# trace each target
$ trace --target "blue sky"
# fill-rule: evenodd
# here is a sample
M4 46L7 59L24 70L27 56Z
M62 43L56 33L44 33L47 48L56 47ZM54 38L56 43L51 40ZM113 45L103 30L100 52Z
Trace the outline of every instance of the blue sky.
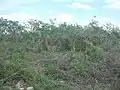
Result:
M86 24L94 17L92 16L97 16L96 20L97 19L100 23L103 23L110 22L114 24L118 24L118 26L120 22L119 18L120 20L120 0L0 0L0 16L2 16L2 17L14 20L18 20L21 22L25 21L23 20L34 19L39 19L43 21L48 21L50 17L51 19L56 18L57 20L57 22L64 22L77 23Z

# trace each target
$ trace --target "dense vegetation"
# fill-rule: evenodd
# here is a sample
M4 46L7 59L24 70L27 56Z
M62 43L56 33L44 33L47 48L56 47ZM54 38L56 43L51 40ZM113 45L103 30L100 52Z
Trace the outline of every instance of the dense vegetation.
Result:
M75 24L71 24L63 23L56 26L54 21L50 20L51 22L50 24L37 20L30 20L23 25L16 21L8 20L0 17L0 82L1 90L3 86L12 86L16 82L22 79L29 85L33 86L37 90L119 90L120 88L120 33L120 29L111 24L107 24L100 27L98 21L92 20L89 25L83 26Z

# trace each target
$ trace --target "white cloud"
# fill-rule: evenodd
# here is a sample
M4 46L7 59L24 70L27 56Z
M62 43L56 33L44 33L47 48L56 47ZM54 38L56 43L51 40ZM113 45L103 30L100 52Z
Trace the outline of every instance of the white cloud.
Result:
M94 20L98 21L100 25L108 23L111 23L115 25L116 26L120 26L119 22L118 22L115 20L111 18L98 16L98 18L97 16Z
M82 4L77 2L75 2L71 4L70 7L77 8L87 9L91 9L92 7L86 4Z
M103 7L107 8L116 9L120 10L120 0L106 0L105 2L106 4L107 5Z
M76 20L78 24L83 25L81 26L88 25L91 21L93 19L95 20L98 21L99 25L100 26L107 23L111 23L115 25L116 26L120 26L119 22L118 22L115 20L111 18L99 16L95 17L97 18L90 18L92 17L85 18L82 20L78 20L80 21Z
M58 14L57 15L48 17L50 19L55 19L56 17L56 22L58 23L65 22L69 22L67 23L72 22L73 18L74 17L70 14L62 13Z
M69 3L74 1L75 2L82 2L86 3L87 1L87 3L95 1L96 0L53 0L51 1L58 2L65 2Z
M106 23L111 21L111 19L106 17L97 17L93 19L96 20L101 23Z
M24 23L23 22L28 20L31 19L38 19L39 17L32 15L30 15L26 13L20 12L21 13L16 13L6 14L0 15L0 17L2 17L6 19L12 20L16 20L20 22L20 23Z
M90 17L83 20L80 20L68 13L60 13L56 14L47 18L44 20L41 21L49 22L49 19L55 19L56 17L56 24L63 23L61 22L74 23L72 24L77 23L82 25L86 25L93 19ZM16 13L6 14L0 15L0 17L1 17L11 20L16 20L20 22L20 23L24 23L23 22L28 20L31 19L36 19L41 20L40 17L28 14L23 12L18 12L20 13ZM106 17L97 16L95 20L96 20L101 24L99 25L105 24L109 22L117 26L120 26L119 22L116 21L110 18Z
M22 23L28 20L32 19L36 19L41 20L45 22L49 22L49 19L55 19L56 17L56 20L57 18L56 23L69 22L67 23L72 22L73 18L74 17L70 14L64 13L60 13L53 16L50 16L44 20L45 19L42 19L38 16L33 15L22 12L20 12L18 13L4 14L0 14L0 17L2 17L6 19L13 20L15 20L16 22L16 20L20 22L21 23Z
M79 19L75 17L70 14L59 14L55 16L51 16L47 19L55 19L56 17L57 21L56 19L56 24L58 24L62 22L65 22L75 24L75 23L85 26L83 25L88 25L91 21L93 18L92 17L88 17L83 19ZM115 25L116 26L120 26L119 22L118 22L111 18L99 16L98 15L95 19L94 17L94 20L98 21L100 26L107 23L111 23Z
M28 20L32 19L36 19L41 20L45 22L49 22L49 19L55 19L56 17L56 23L60 23L64 22L71 23L73 19L73 16L71 14L63 13L59 13L53 16L50 16L44 20L45 19L43 19L38 16L28 14L23 12L20 12L18 13L4 14L0 14L0 17L2 17L6 19L18 21L21 23L22 23Z

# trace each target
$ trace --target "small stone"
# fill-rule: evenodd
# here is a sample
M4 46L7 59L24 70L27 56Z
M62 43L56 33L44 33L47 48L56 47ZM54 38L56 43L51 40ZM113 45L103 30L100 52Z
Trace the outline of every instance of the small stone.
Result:
M24 82L25 81L21 80L16 84L16 88L19 89L24 87Z
M27 90L34 90L34 88L32 87L28 87Z
M60 83L64 83L64 81L60 81Z
M24 88L20 88L20 90L26 90Z

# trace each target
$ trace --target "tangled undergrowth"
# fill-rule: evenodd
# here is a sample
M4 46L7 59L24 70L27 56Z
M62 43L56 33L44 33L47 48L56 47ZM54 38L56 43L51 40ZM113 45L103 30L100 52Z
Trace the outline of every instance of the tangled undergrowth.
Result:
M19 22L15 21L8 20L0 17L0 90L4 90L3 87L6 86L14 87L16 83L20 80L24 80L27 85L33 86L35 90L119 90L120 88L120 50L120 29L111 24L107 24L100 27L98 22L93 20L90 24L86 26L76 25L71 25L64 23L57 26L52 22L50 24L37 20L30 20L24 25L19 24Z

